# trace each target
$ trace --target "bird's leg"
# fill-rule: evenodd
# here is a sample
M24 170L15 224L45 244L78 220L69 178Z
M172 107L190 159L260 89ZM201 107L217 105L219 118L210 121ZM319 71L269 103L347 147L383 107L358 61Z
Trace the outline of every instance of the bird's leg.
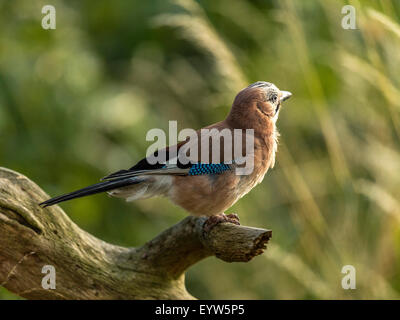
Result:
M204 232L208 232L215 226L220 223L227 222L232 223L238 225L240 225L239 218L237 214L233 213L227 215L223 213L211 216L206 220L203 226L203 230Z

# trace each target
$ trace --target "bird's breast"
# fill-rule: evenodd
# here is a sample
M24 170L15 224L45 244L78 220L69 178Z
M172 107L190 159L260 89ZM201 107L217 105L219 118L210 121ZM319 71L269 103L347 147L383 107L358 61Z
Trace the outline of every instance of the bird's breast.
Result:
M250 174L243 175L238 173L237 169L226 171L220 174L209 174L190 176L175 176L167 195L174 203L180 206L193 215L204 215L208 216L223 213L242 197L263 180L266 173L270 167L273 167L275 159L275 153L277 149L277 134L275 130L273 134L265 137L256 137L254 143L254 152L251 154L252 158L253 167Z

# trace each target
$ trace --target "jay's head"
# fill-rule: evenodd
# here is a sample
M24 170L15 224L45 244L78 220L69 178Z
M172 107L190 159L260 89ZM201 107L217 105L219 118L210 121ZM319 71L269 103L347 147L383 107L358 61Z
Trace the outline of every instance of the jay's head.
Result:
M249 127L271 123L275 123L277 121L282 102L290 98L292 94L287 91L280 91L274 84L263 81L258 81L241 90L237 95L234 100L231 111L228 118L235 123L236 126L241 127Z

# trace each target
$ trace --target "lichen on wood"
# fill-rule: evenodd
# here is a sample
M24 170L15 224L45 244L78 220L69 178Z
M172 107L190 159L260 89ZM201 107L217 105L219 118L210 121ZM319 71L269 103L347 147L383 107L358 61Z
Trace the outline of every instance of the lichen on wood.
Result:
M43 209L37 204L49 197L39 187L25 176L5 168L0 168L0 285L19 296L30 299L194 299L186 289L184 282L185 271L192 265L206 257L213 256L228 262L245 262L262 253L271 235L271 230L249 227L223 222L204 232L204 227L207 217L188 217L165 231L139 248L127 248L107 243L86 232L73 223L59 206L50 207ZM43 276L41 270L44 265L53 265L56 270L56 289L44 289L41 284Z

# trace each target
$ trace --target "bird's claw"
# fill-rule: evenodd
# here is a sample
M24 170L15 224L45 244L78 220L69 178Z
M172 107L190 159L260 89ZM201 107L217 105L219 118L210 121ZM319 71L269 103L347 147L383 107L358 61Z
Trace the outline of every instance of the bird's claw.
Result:
M203 230L205 233L209 232L212 228L221 223L227 222L232 223L238 225L240 225L239 218L237 214L233 213L227 215L223 214L214 215L209 217L205 222L203 226Z
M224 216L229 219L227 221L232 223L235 224L240 225L240 221L239 217L236 213L232 213Z

